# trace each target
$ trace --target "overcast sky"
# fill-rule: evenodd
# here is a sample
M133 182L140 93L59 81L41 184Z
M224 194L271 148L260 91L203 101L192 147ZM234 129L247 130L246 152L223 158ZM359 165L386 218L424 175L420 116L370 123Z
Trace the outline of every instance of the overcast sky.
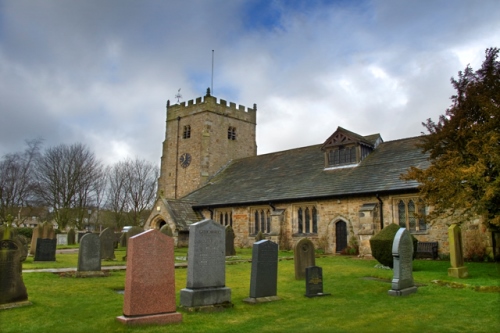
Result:
M399 0L375 1L196 0L132 1L0 0L0 155L24 150L26 139L43 138L45 148L62 144L85 143L104 163L113 163L127 157L145 159L159 164L165 132L165 104L168 99L174 104L179 87L183 102L203 96L212 79L212 49L214 54L213 96L250 107L257 103L257 142L259 154L322 143L340 126L362 135L380 133L385 141L419 135L425 128L420 124L428 118L437 119L450 104L450 97L454 92L449 80L469 64L476 70L482 64L486 47L500 47L500 0L403 1Z

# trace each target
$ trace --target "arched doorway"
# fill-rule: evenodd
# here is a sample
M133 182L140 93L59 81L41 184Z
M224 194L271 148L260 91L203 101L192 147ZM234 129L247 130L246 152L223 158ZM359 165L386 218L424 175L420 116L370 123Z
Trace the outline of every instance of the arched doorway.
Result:
M341 221L336 222L335 226L336 248L336 252L338 253L345 249L347 246L347 226L345 221L339 220Z
M159 222L158 220L157 227L159 229L161 229L165 224L166 226L166 222L164 220L160 220Z

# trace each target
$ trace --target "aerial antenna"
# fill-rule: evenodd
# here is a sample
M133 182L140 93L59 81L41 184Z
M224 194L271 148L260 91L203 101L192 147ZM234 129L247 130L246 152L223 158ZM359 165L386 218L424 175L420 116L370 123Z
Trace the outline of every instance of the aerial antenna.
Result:
M212 50L212 70L211 85L211 92L213 96L213 84L214 68L214 50Z
M178 92L175 96L176 99L177 97L177 101L179 104L179 102L182 97L181 93L180 95L181 87L180 89L179 87Z

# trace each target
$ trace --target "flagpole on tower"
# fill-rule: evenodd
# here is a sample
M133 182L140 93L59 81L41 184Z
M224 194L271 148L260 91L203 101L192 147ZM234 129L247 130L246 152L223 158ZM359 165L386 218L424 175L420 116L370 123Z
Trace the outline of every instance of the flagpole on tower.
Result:
M213 84L214 68L214 50L212 50L212 69L211 86L211 92L212 96L214 95L213 90Z

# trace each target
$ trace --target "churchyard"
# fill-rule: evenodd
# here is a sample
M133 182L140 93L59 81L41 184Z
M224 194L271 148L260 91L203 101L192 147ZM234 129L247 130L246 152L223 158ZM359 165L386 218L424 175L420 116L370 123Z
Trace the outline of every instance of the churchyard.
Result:
M55 273L45 272L25 272L29 270L78 266L79 257L78 253L57 253L55 262L33 262L33 257L28 257L23 264L23 279L32 305L0 311L0 332L6 332L232 332L414 332L497 332L500 326L500 269L498 263L465 263L469 274L465 280L448 275L449 260L413 260L413 279L418 291L409 295L394 297L389 295L394 271L380 268L376 260L358 258L354 256L336 256L316 254L314 265L322 268L322 286L325 293L332 294L322 297L306 297L306 280L296 278L293 251L277 251L277 300L255 304L243 301L252 293L251 282L254 266L251 262L252 249L236 249L236 255L225 259L225 286L231 290L231 306L214 312L188 311L181 306L181 290L193 284L186 268L187 248L175 249L174 257L178 267L174 269L176 310L182 317L182 321L174 324L162 325L128 326L115 319L123 314L126 271L122 269L111 270L103 277L76 278L76 272ZM116 260L102 260L102 268L125 265L125 248L119 247L115 252Z

